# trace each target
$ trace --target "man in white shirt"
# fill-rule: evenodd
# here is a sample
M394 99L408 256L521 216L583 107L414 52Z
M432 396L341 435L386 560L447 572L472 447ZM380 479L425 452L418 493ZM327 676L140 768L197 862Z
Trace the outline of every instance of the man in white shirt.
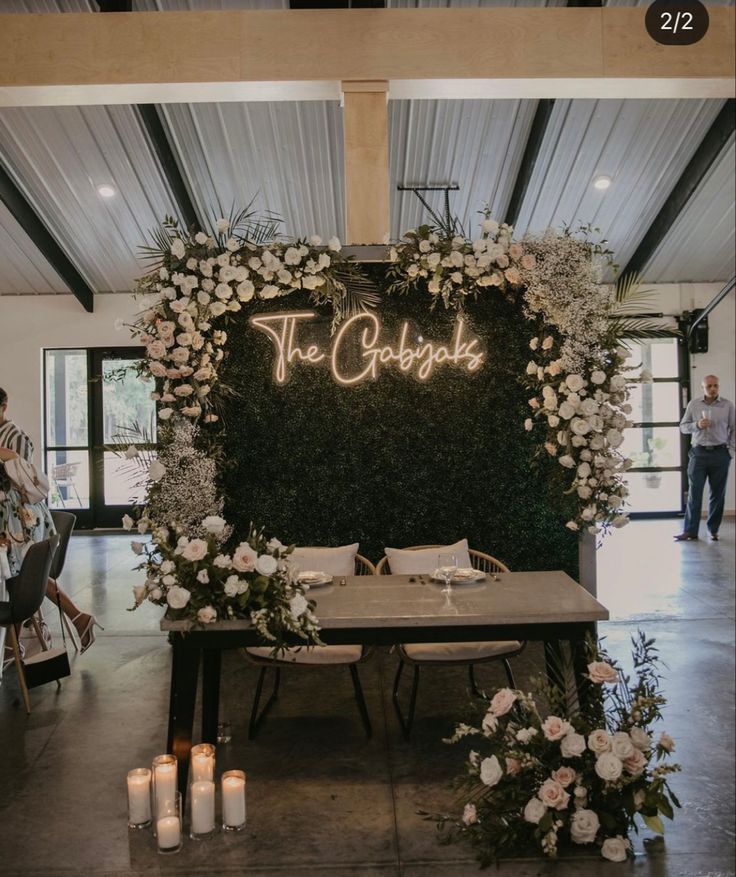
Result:
M689 489L683 531L674 537L676 541L697 541L704 488L707 479L710 491L707 525L711 540L717 541L719 528L723 514L730 463L735 451L736 433L734 404L719 395L719 377L708 374L702 381L704 397L691 400L687 407L680 424L681 432L692 436L688 467Z

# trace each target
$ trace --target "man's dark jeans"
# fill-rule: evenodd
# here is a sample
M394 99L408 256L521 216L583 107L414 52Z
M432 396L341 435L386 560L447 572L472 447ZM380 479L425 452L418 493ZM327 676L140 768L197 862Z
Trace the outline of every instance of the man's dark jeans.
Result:
M729 467L732 459L726 445L709 449L699 446L693 446L689 453L688 475L689 481L688 499L683 531L697 537L699 528L704 488L707 479L710 491L707 525L708 529L712 534L718 532L723 514Z

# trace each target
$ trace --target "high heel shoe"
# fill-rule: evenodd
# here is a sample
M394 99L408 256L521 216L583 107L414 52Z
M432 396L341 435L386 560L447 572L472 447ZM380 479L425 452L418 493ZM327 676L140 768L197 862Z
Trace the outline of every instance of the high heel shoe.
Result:
M77 629L80 642L80 653L84 653L95 641L95 626L103 630L105 629L99 623L94 616L89 615L89 621L81 632ZM76 627L75 623L77 619L88 614L79 612L72 620L72 624Z

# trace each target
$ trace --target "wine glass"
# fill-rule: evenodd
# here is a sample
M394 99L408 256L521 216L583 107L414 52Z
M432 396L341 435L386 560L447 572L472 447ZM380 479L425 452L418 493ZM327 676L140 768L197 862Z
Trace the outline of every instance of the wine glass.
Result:
M456 555L452 552L442 552L438 554L438 570L439 576L443 579L444 585L443 592L449 593L451 589L451 580L457 569L457 560Z

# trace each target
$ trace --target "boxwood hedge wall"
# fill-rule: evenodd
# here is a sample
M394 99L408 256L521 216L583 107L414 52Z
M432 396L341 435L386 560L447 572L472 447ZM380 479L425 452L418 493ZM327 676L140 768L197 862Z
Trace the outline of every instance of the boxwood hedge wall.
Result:
M522 424L528 413L527 393L519 381L528 360L529 327L518 305L492 293L470 307L467 319L487 350L487 360L476 374L441 365L426 384L385 366L378 380L347 388L334 383L327 368L293 364L286 385L276 385L272 378L275 354L273 341L247 323L252 312L244 308L228 328L228 359L221 378L238 393L227 407L224 428L226 517L242 531L254 520L286 543L333 546L359 541L361 553L377 562L385 547L450 542L467 536L471 546L495 555L514 569L562 569L577 575L576 537L563 527L567 516L552 460L532 466L533 445ZM396 342L404 318L427 339L450 342L454 316L440 307L430 313L426 296L385 296L377 312L383 322L382 343ZM298 296L258 304L258 312L314 308Z

